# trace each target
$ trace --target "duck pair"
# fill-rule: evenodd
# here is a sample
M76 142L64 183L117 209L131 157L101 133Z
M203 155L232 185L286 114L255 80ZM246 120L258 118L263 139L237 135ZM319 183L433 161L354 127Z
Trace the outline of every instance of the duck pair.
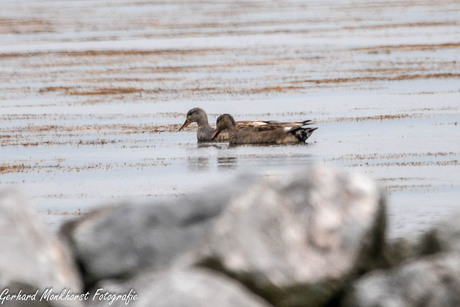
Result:
M198 126L197 136L198 142L208 142L213 141L228 142L231 144L293 144L304 143L318 127L306 127L313 122L309 120L298 122L255 121L235 121L231 115L227 114L220 115L217 119L216 124L216 130L209 125L206 112L200 108L194 108L188 111L186 119L184 123L179 130L180 131L191 123L196 122Z

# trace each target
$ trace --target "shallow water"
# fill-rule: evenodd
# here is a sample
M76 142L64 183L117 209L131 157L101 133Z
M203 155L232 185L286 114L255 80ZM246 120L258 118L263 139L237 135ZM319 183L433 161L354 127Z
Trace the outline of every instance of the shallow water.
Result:
M425 230L460 206L460 57L460 3L453 1L310 1L257 2L174 1L147 3L103 0L89 6L85 1L24 1L0 2L0 187L18 187L33 199L46 222L54 229L63 221L102 204L112 204L124 199L147 200L178 197L185 193L191 193L241 172L257 172L264 176L278 176L293 169L315 163L364 173L378 181L388 195L389 232L392 237ZM206 110L212 123L220 113L232 113L237 120L259 119L284 121L314 119L319 127L305 146L230 146L226 144L197 144L194 124L182 132L177 132L189 109L197 106Z

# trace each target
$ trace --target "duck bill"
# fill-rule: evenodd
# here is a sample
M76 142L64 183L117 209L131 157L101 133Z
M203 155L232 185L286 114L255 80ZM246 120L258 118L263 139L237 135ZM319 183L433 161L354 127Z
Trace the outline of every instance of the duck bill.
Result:
M191 122L188 120L187 119L181 127L180 127L179 131L180 131L188 126Z
M220 134L221 130L217 129L213 135L211 139L213 140Z

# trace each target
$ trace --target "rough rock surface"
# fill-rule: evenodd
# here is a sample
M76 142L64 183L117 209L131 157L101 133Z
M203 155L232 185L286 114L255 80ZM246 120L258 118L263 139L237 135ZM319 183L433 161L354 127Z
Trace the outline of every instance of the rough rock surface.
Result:
M244 192L255 178L250 176L242 176L224 186L214 187L211 192L172 201L140 204L128 203L116 207L106 208L92 213L76 222L64 226L63 232L69 239L78 260L84 269L85 281L90 285L100 280L113 278L126 279L147 269L152 270L158 269L162 270L173 264L176 259L197 244L208 230L211 224L227 205L232 196Z
M360 175L350 175L330 169L315 167L300 173L295 173L281 179L268 179L253 186L250 190L231 201L227 208L217 220L203 245L199 247L194 259L194 263L221 271L244 283L253 291L277 306L318 306L332 300L346 283L363 272L374 267L381 259L385 225L385 213L382 193L370 179Z
M41 222L29 201L16 192L12 191L0 191L0 198L0 291L7 289L9 293L3 293L3 298L8 294L16 294L21 290L23 294L30 294L39 291L37 298L41 296L46 289L52 288L53 293L58 293L64 289L69 289L75 293L80 293L82 286L79 273L70 257L70 253L48 230ZM56 302L43 300L40 304L47 306L80 306L79 302L67 301ZM5 300L5 304L12 306L26 306L30 301Z
M448 306L460 306L460 255L456 253L443 253L428 257L425 257L390 270L373 272L365 276L359 281L355 283L353 289L346 298L343 303L344 307L374 306L375 307L400 307L423 306L427 307Z
M159 307L232 307L236 306L247 307L267 307L269 306L265 301L251 293L246 289L236 282L220 274L204 269L174 269L159 273L153 272L141 275L123 284L112 282L106 282L96 287L103 289L112 293L129 293L130 289L135 289L139 298L135 301L129 302L129 306L136 307L148 307L152 306ZM108 302L95 300L91 302L90 306L108 306ZM126 306L123 300L119 300L114 302L111 306Z

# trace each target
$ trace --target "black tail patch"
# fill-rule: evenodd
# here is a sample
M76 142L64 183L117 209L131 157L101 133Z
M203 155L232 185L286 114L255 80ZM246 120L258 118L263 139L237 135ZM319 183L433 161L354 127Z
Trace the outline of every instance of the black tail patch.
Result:
M304 143L305 143L307 139L311 136L314 131L318 129L318 127L302 127L298 126L300 127L296 127L290 130L290 134L291 133L296 137L299 142Z

